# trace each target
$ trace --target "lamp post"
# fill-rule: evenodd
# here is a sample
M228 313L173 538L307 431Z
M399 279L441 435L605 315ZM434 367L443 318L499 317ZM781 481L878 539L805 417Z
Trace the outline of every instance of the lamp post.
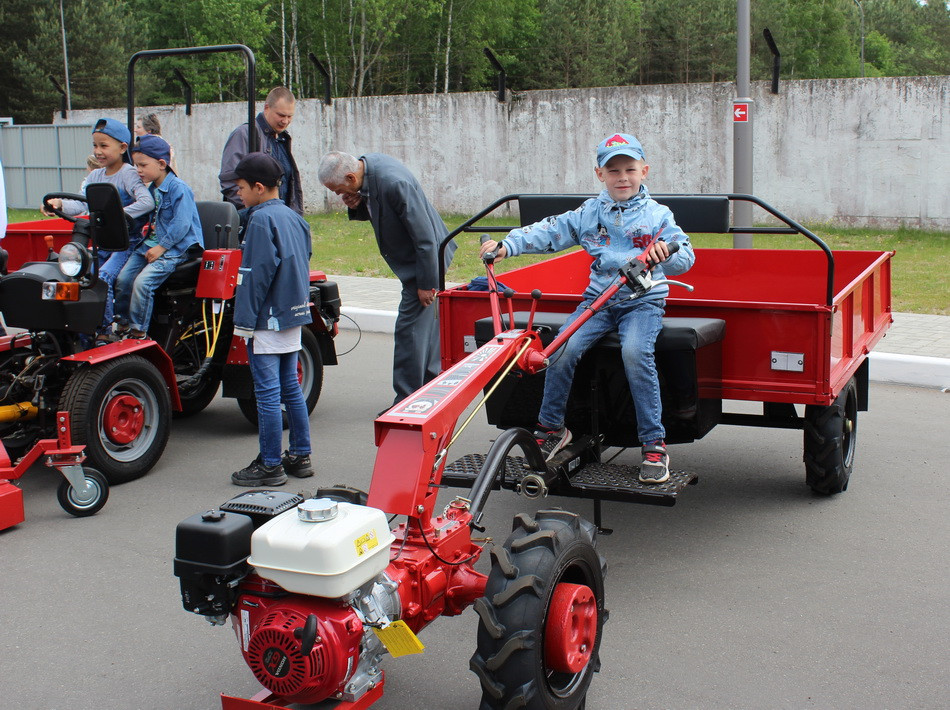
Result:
M861 43L860 47L861 69L861 75L863 79L865 76L865 28L864 15L862 3L858 0L852 0L858 6L860 17L860 25Z
M63 0L59 0L59 5L61 24L64 61L66 106L67 110L71 110L71 102L70 85L68 59L65 22L64 15Z

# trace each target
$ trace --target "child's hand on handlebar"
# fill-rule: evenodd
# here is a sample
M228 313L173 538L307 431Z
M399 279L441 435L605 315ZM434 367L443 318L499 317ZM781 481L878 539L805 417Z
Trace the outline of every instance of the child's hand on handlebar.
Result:
M49 205L58 210L62 210L62 199L58 198L52 198L48 200ZM48 211L45 205L42 205L40 210L45 216L52 217L57 216L54 212Z
M493 240L488 240L481 244L480 251L480 257L484 259L485 255L490 252L495 252L495 260L499 260L505 258L507 255L507 251L504 245Z
M657 239L647 250L645 255L651 268L664 261L670 256L671 252L666 242Z

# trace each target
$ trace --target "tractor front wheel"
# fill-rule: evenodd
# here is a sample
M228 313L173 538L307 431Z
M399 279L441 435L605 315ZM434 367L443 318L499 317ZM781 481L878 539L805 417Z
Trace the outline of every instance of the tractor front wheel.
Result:
M78 369L69 379L60 398L59 410L70 411L73 443L85 445L85 454L90 465L99 470L112 485L130 481L145 475L159 459L169 439L171 411L170 396L163 377L152 363L138 355L126 355L112 360Z
M480 618L477 649L469 664L481 682L482 694L480 710L494 710L517 707L532 710L577 710L583 707L593 673L600 669L599 652L603 624L607 615L604 605L604 560L596 551L596 529L592 524L573 513L561 510L540 511L532 518L522 513L515 517L513 531L502 548L492 549L492 566L484 596L474 604Z
M830 406L806 406L804 430L804 460L806 468L806 483L816 493L829 495L845 491L852 473L857 440L857 386L853 377Z

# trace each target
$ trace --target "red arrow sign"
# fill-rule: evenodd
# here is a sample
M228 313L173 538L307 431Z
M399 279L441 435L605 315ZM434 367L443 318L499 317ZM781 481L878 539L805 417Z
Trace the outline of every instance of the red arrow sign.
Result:
M748 122L749 118L749 105L746 103L735 103L733 107L733 118L734 122Z

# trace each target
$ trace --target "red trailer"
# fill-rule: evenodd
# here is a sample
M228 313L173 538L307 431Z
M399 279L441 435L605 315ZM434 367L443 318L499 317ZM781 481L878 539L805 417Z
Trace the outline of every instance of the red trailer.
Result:
M698 247L703 238L694 238L696 265L681 277L695 288L691 294L672 288L657 349L668 441L685 442L700 438L718 423L803 429L807 483L821 494L845 491L853 463L857 413L868 408L868 354L892 323L890 261L894 252L831 251L816 235L754 196L730 195L659 195L654 197L671 208L679 225L690 235L711 233L798 234L814 243L815 249L713 249ZM591 256L580 250L507 272L498 277L510 290L515 329L522 326L536 288L542 293L535 322L548 327L552 336L579 302L587 283ZM599 362L600 392L595 395L579 393L576 380L568 427L584 427L592 409L600 409L598 427L606 445L634 446L623 370L609 360L609 337L590 358ZM439 297L443 370L451 366L490 337L488 294L465 285L443 291ZM577 207L588 195L510 195L500 199L452 232L506 232L513 227L479 228L477 222L501 206L518 204L522 225ZM501 427L533 426L540 395L539 374L528 378L511 376L518 381L500 389L502 401L487 405L489 421ZM782 225L736 229L730 222L730 205L734 200L752 201ZM743 400L763 403L762 414L731 413L722 401ZM621 383L612 387L618 369ZM794 407L804 405L803 417Z

